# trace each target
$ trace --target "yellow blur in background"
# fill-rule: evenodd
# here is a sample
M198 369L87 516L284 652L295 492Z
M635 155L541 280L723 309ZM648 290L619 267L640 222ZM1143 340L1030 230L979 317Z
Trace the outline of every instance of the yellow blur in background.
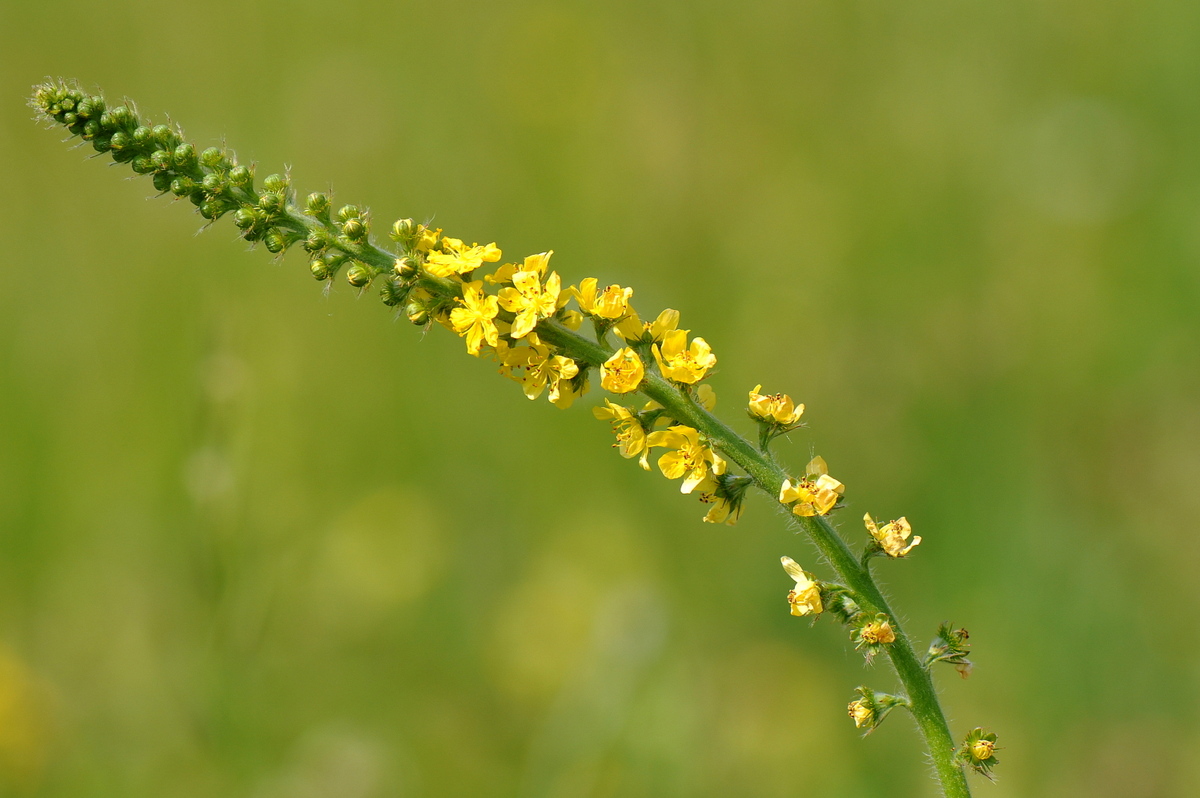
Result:
M805 403L808 426L775 448L796 469L819 453L848 488L843 533L862 544L861 516L907 517L925 541L907 560L875 566L922 645L945 619L970 629L976 670L966 682L947 667L938 679L956 737L981 724L1000 734L999 783L975 785L980 796L1157 798L1200 794L1196 569L1200 488L1200 6L1165 2L559 2L94 4L0 2L0 232L7 248L0 302L0 795L303 798L705 796L934 796L913 724L899 713L863 741L844 712L857 684L895 688L885 664L866 669L841 628L789 616L781 554L830 577L765 497L753 497L736 528L701 524L705 507L612 451L610 430L587 411L600 392L568 412L530 401L441 328L422 332L342 282L326 297L300 256L249 252L226 221L195 237L201 218L35 123L23 99L48 74L133 98L147 117L176 119L201 148L225 141L264 175L291 165L296 187L370 207L381 230L401 215L430 220L466 241L497 241L510 259L553 248L563 278L629 284L645 318L668 306L718 354L718 413L749 433L741 408L755 384Z

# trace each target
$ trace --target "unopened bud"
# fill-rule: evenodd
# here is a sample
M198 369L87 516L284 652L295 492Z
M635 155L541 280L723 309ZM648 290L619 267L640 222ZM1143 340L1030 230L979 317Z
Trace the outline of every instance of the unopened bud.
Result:
M372 278L370 270L360 264L356 263L347 270L346 277L350 285L357 287L363 287L369 284Z

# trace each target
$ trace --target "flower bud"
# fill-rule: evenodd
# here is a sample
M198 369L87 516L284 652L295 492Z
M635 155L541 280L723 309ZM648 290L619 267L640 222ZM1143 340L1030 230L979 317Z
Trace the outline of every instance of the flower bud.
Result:
M183 197L189 195L195 190L196 186L195 182L191 178L184 176L174 178L171 182L170 187L171 192L178 197Z
M159 124L152 128L153 139L159 148L167 150L172 150L177 147L180 142L179 136L167 125L163 124Z
M171 153L166 150L159 149L151 153L150 157L150 161L156 171L165 172L171 169L172 165L172 160Z
M416 267L408 257L401 257L396 260L393 266L393 271L397 276L406 278L411 276L416 273Z
M196 164L196 154L194 146L187 141L178 145L175 149L173 159L177 169L184 171L189 171L195 168Z
M90 119L84 124L80 135L87 141L91 141L100 133L102 129L98 121L94 119Z
M229 210L229 206L222 199L205 199L199 206L200 214L205 218L211 220L215 220Z
M166 172L157 172L153 175L152 182L153 186L157 191L165 193L170 190L172 183L172 179L170 173Z
M962 745L956 752L956 759L982 775L991 779L991 771L1000 762L994 753L999 749L996 744L998 736L981 728L976 728L968 733Z
M130 135L122 131L117 131L112 134L110 138L110 146L112 150L119 152L124 150L131 146L132 142Z
M143 156L135 156L131 162L131 167L135 173L144 175L155 171L155 166L149 157Z
M320 259L315 259L310 262L310 270L314 277L319 281L327 280L331 274L329 265Z
M328 195L323 193L314 192L308 195L306 202L307 213L315 218L324 219L328 217L330 206L330 199Z
M283 235L276 230L272 230L263 237L264 246L273 254L277 254L285 250L287 245L287 241Z
M77 115L85 119L99 121L99 117L102 116L105 110L105 102L103 98L98 96L94 96L83 99L77 106L76 111Z
M259 197L258 206L265 212L269 214L274 214L281 210L284 205L284 198L279 194L271 192L266 192Z
M342 227L342 231L345 236L352 240L359 240L365 237L367 233L367 227L359 218L352 218L345 221Z
M405 310L405 314L414 325L424 325L428 320L428 311L424 304L420 302L413 301L407 304Z
M92 145L95 151L99 153L104 153L109 151L111 147L110 138L102 129L92 140Z
M203 179L201 183L205 191L214 195L222 193L224 189L224 180L221 175L214 173L208 173Z
M393 307L401 304L406 301L410 293L409 287L395 280L389 279L384 282L380 294L381 300L386 306Z
M346 277L350 285L357 287L363 287L367 285L371 282L372 276L371 271L361 264L356 263L347 270Z
M351 219L361 217L361 211L357 206L351 205L346 205L338 210L336 219L340 222L345 222Z
M211 169L219 169L228 167L229 163L224 154L218 147L209 147L200 154L199 160L202 165Z
M228 180L233 186L240 187L247 187L251 185L253 180L253 175L250 169L243 165L236 165L228 172Z
M237 210L234 214L233 219L235 224L239 229L246 230L255 226L262 218L261 212L256 209L243 207Z
M152 129L146 126L142 125L136 128L132 134L132 140L139 148L147 148L153 145Z
M305 240L303 245L305 250L311 253L321 252L329 246L329 240L328 235L324 230L318 229L313 229L308 235Z
M263 187L265 191L280 194L282 195L288 189L290 181L284 176L277 174L273 174L266 177L263 182Z
M413 219L400 219L393 223L390 236L393 240L399 243L411 242L415 236L416 225Z

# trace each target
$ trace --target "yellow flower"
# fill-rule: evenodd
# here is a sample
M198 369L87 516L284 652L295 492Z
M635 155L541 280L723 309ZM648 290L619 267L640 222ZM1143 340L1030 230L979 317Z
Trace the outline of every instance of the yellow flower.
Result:
M540 344L512 348L509 352L504 361L508 369L517 368L525 370L520 376L514 376L522 385L525 394L530 400L535 399L549 386L549 400L561 407L569 406L576 394L572 393L569 385L561 384L575 377L579 373L578 365L572 360L563 356L551 354L550 347Z
M504 288L499 293L499 303L505 310L517 314L512 325L511 336L516 339L522 338L533 330L539 320L552 316L557 309L559 296L561 289L561 282L557 273L551 272L543 287L538 271L518 271L512 276L513 286Z
M687 330L675 330L665 333L661 344L653 347L654 355L664 376L679 383L693 384L704 378L705 374L716 364L716 358L703 338L694 338L689 349L687 345Z
M710 469L713 474L723 474L727 465L717 452L702 442L696 429L683 425L675 425L664 431L652 432L647 438L647 447L665 447L673 450L661 455L658 462L661 472L669 479L685 478L680 488L682 493L688 494L708 477Z
M494 274L485 275L484 280L491 284L502 284L511 283L514 275L519 271L535 272L541 277L545 276L549 260L553 253L553 250L525 257L522 265L509 263L500 266Z
M430 252L427 258L426 267L431 274L441 277L467 273L479 267L485 262L497 262L502 254L494 242L486 245L473 244L469 246L459 239L447 237L441 241L441 251Z
M640 358L632 348L627 347L617 351L601 367L601 385L604 389L614 393L628 393L637 389L644 376L644 367Z
M791 614L795 616L818 615L823 611L819 584L814 580L790 557L784 556L780 558L784 569L795 582L795 587L788 593L787 598L790 608Z
M894 558L904 557L914 547L920 544L921 540L920 536L913 537L910 543L905 544L911 534L911 527L904 516L877 528L876 523L869 514L865 514L864 521L866 528L887 555Z
M561 312L560 319L562 324L569 329L579 331L583 321L583 316L580 312L572 310L567 310Z
M808 465L806 478L794 484L789 480L785 480L781 488L779 502L784 504L795 503L792 509L794 514L804 517L827 514L837 503L845 489L843 484L828 475L824 459L816 456Z
M417 225L417 231L416 248L419 252L426 253L430 252L437 244L442 232L441 228L431 228L424 225Z
M790 427L796 424L804 412L804 404L794 405L793 401L787 394L763 395L758 393L762 386L758 385L749 393L749 411L755 417L766 421L770 421L781 426Z
M649 335L649 340L658 342L663 340L664 336L677 328L680 315L678 310L668 309L661 312L654 322L643 323L636 313L631 309L631 313L615 325L614 330L623 340L637 340Z
M709 523L723 523L727 525L735 525L739 519L744 506L742 502L735 502L726 497L720 496L710 492L702 492L700 501L712 504L712 506L702 520Z
M597 292L597 278L586 278L581 282L579 287L570 289L584 312L590 315L605 319L614 320L620 319L633 312L629 305L629 300L633 293L633 288L623 288L618 285L610 285L601 292Z
M895 641L895 633L887 620L877 620L866 623L859 631L859 637L862 644L872 645L889 644Z
M641 454L639 462L643 469L651 470L648 462L649 448L646 444L646 432L639 419L631 409L604 399L606 407L595 407L592 412L596 418L602 420L610 420L617 440L614 446L618 448L621 456L628 459Z
M478 356L483 341L493 348L498 347L498 333L494 320L498 312L497 297L484 295L481 282L476 281L463 285L463 297L459 301L465 306L451 310L450 319L454 331L465 337L468 353Z
M714 388L707 384L703 384L696 390L696 397L701 406L710 411L715 407L717 400Z
M865 726L869 726L873 724L874 712L872 708L865 700L860 698L853 701L848 705L848 714L854 720L856 728L861 728Z

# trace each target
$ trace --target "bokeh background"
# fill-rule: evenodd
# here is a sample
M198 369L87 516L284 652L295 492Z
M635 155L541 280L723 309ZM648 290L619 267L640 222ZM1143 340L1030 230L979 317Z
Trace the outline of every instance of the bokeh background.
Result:
M382 228L397 216L429 217L466 240L496 241L513 257L552 248L561 274L631 284L645 313L672 306L719 354L718 409L739 423L746 390L761 382L807 403L810 427L779 449L797 467L819 452L850 488L841 526L859 541L861 513L909 517L925 542L908 562L880 564L911 633L925 640L944 619L970 628L978 668L966 682L947 668L939 680L956 735L983 724L1002 735L1000 779L978 795L1142 798L1200 795L1198 537L1200 486L1200 5L1155 0L955 2L385 2L0 3L0 234L6 247L0 305L0 794L18 796L248 796L258 798L417 796L934 796L912 724L899 714L861 741L844 713L855 685L893 686L884 664L865 671L839 628L786 615L781 553L821 571L814 551L759 497L736 528L700 524L701 506L612 452L609 429L581 405L567 412L528 400L439 328L426 335L342 283L325 297L299 254L247 253L228 222L196 236L201 219L35 123L23 98L44 75L72 77L179 121L202 147L225 140L264 175L290 164L301 192L333 186L339 200L370 205Z

